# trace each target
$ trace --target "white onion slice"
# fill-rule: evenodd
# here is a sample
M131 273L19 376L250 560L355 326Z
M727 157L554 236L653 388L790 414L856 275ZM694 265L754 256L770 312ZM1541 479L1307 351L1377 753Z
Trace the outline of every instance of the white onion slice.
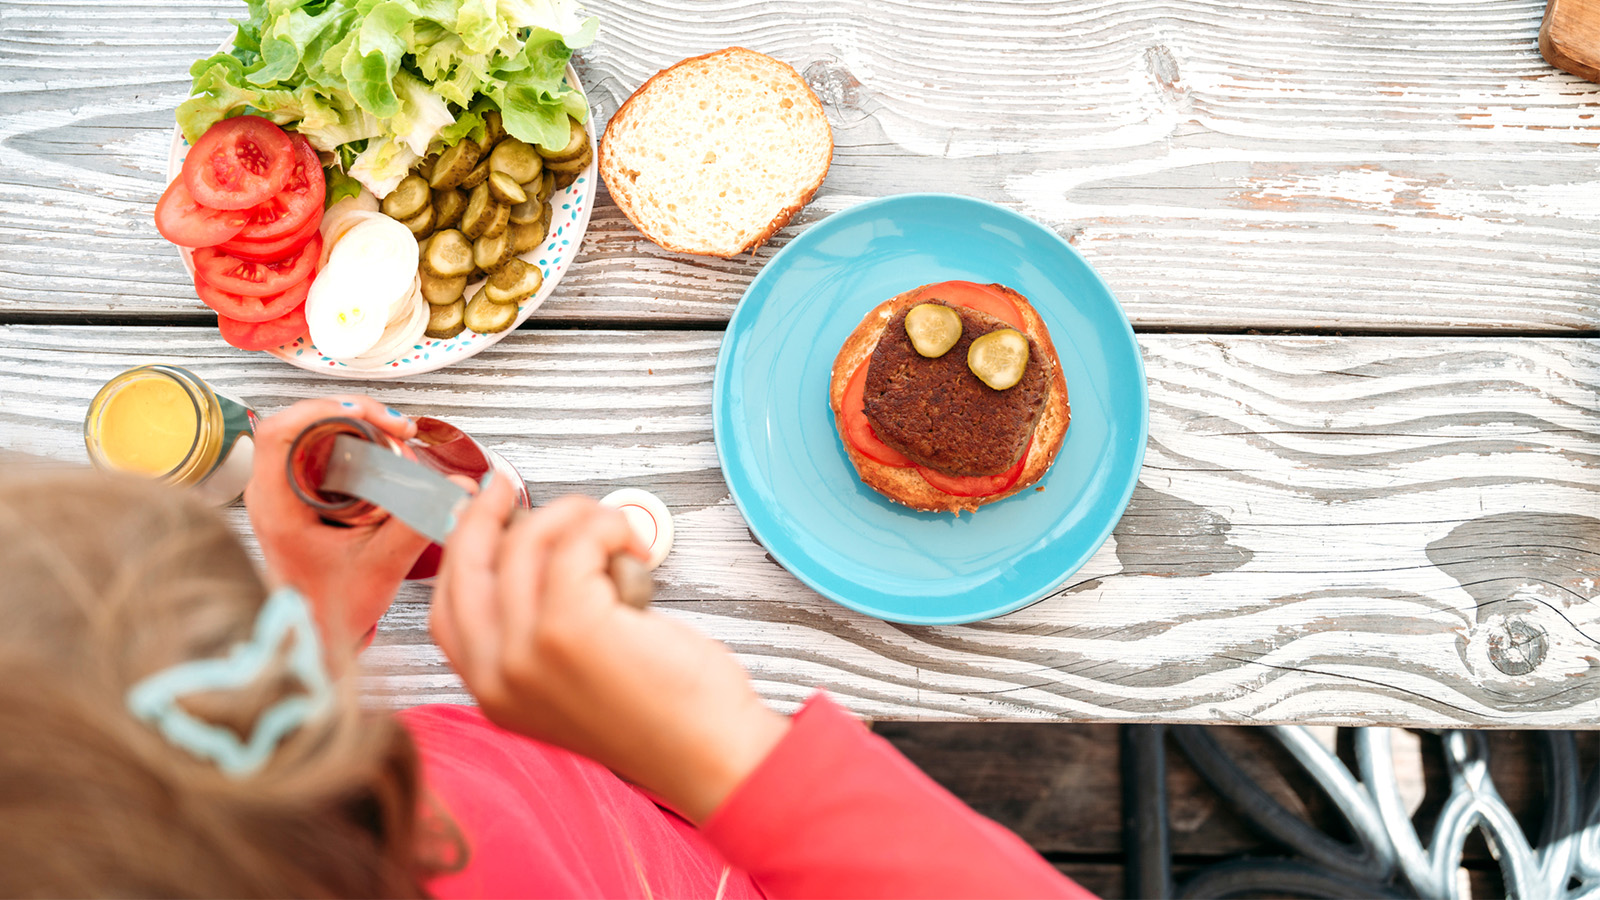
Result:
M331 263L315 277L308 295L305 310L311 337L318 350L330 358L339 359L361 355L382 339L395 303L393 297L376 294L369 290L367 275L360 266Z

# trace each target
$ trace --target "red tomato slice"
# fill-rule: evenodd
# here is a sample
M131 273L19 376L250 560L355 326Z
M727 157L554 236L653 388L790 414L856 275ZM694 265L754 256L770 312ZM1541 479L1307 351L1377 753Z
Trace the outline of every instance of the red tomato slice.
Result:
M1002 493L1016 484L1024 470L1032 444L1031 436L1029 441L1017 463L1005 472L988 476L955 476L947 475L925 467L917 466L918 473L933 487L948 494L966 497L979 497Z
M313 279L307 278L289 288L280 294L261 297L250 297L227 293L214 287L199 279L195 279L195 289L198 296L206 305L221 315L246 323L257 323L279 318L305 302Z
M879 463L894 467L906 467L915 465L910 459L881 441L874 432L864 413L864 384L870 359L859 365L847 384L842 401L842 407L846 438L857 451Z
M183 165L182 173L194 198L202 205L215 209L235 210L255 207L283 189L296 159L295 149L286 133L266 119L255 116L241 116L220 121L206 131L190 150Z
M241 259L254 262L273 262L294 254L319 232L320 217L305 219L301 228L280 239L271 241L251 241L238 236L217 246L218 250Z
M1024 320L1018 308L1005 294L990 286L964 281L950 281L926 286L917 296L918 301L938 299L950 304L976 310L994 316L1022 332L1027 333Z
M174 244L194 248L213 246L230 240L244 228L248 220L246 213L239 211L214 210L200 205L195 200L181 175L169 185L158 202L155 214L156 227L163 237Z
M325 196L325 177L318 154L303 135L293 133L290 137L295 153L293 165L281 191L248 210L249 221L236 237L241 240L260 242L275 241L300 232L308 220L315 219L320 222Z
M320 257L321 247L320 235L315 235L295 254L276 262L262 263L241 259L213 248L205 248L194 251L193 256L197 277L212 286L228 293L252 297L262 297L279 294L311 276Z
M295 340L309 332L303 304L278 318L258 323L245 322L222 315L218 317L219 330L225 341L238 348L246 350L270 350Z

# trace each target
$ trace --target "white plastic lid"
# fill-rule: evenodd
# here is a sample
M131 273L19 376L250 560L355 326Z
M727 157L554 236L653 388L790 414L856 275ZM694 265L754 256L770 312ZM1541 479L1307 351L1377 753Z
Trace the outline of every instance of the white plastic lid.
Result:
M671 515L664 503L652 493L638 488L623 488L609 494L600 501L602 505L615 508L623 513L640 539L649 549L648 567L653 569L660 565L670 551L674 538L674 529Z

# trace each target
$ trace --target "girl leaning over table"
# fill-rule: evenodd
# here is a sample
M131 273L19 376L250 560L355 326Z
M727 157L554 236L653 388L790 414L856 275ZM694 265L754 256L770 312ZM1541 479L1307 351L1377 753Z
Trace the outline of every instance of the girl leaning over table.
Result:
M0 887L3 895L585 897L1084 896L1014 835L965 807L819 692L792 718L768 710L728 650L667 616L622 605L604 572L613 552L641 552L622 514L574 496L513 519L513 485L492 479L459 515L434 592L430 627L444 655L478 701L478 708L433 704L389 715L360 707L351 662L427 541L394 519L356 529L327 526L293 496L284 476L288 441L312 420L356 412L401 440L416 426L365 397L306 400L260 424L247 506L267 564L264 581L215 511L167 487L84 472L22 469L0 479Z

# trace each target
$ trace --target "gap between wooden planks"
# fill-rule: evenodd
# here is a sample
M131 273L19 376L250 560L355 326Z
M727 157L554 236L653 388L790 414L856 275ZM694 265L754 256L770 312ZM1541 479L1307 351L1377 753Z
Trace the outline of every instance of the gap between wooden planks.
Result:
M683 57L739 43L794 63L821 96L836 133L835 165L816 202L756 256L723 262L668 254L643 239L602 195L580 261L537 317L631 324L668 319L723 322L760 266L805 226L856 202L899 192L941 190L990 199L1033 216L1071 241L1110 282L1136 324L1153 329L1592 332L1600 307L1594 272L1600 189L1593 153L1600 139L1600 87L1549 67L1536 48L1544 0L1462 3L1353 0L1312 4L1291 0L1106 0L1077 4L859 0L693 6L654 0L592 0L602 37L577 60L601 125L644 78ZM0 311L158 316L198 309L176 253L155 234L150 216L164 179L173 108L188 95L190 62L211 52L245 10L241 2L150 3L145 0L8 0L0 35Z
M1360 338L1143 335L1151 398L1151 438L1139 489L1112 540L1053 597L1013 615L965 627L899 627L854 614L810 592L763 554L726 494L712 440L709 403L719 332L520 332L464 364L401 383L350 382L394 406L448 418L507 456L542 500L571 489L596 494L627 484L657 491L676 515L679 542L659 574L661 606L734 647L769 700L788 708L820 685L864 715L882 718L1135 720L1576 727L1600 723L1600 680L1592 675L1600 626L1595 583L1600 551L1600 413L1595 404L1600 341L1571 339ZM15 326L0 328L0 448L81 461L80 417L97 386L129 364L162 360L182 364L266 412L343 386L264 356L232 351L202 328ZM406 587L367 658L372 686L396 704L467 699L426 636L426 589Z

